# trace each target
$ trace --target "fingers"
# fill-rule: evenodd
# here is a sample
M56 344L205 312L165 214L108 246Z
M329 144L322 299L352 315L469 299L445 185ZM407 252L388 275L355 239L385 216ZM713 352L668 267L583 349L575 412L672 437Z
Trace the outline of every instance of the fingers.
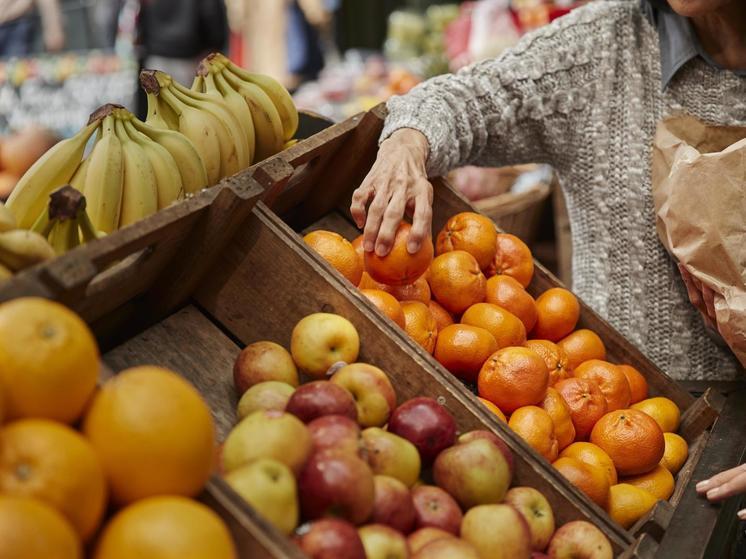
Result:
M359 229L362 229L365 223L366 217L366 207L374 192L372 185L372 181L366 178L361 185L353 192L350 209L352 217Z
M722 484L707 491L706 495L708 500L712 502L718 502L726 499L732 496L746 492L746 472L742 472L730 480Z
M375 249L376 242L386 209L391 199L391 193L387 190L377 192L368 210L368 215L364 230L363 247L366 252L371 252Z
M426 180L427 186L422 185L422 187L415 197L415 207L413 217L413 223L408 240L407 247L409 253L414 254L419 250L423 242L429 238L431 230L432 214L432 187Z
M377 255L381 257L386 256L390 251L393 244L397 229L402 220L406 206L406 190L400 190L395 193L391 199L384 213L383 220L379 229L375 249Z
M741 465L719 473L709 479L701 481L696 485L696 490L700 495L705 494L714 489L717 488L739 476L739 475L746 474L746 464L741 464Z

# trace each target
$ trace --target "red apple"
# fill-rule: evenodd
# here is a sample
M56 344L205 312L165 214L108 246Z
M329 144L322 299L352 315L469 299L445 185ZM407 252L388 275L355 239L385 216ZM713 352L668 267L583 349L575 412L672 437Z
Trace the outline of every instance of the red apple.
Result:
M351 394L342 387L328 381L321 380L310 382L302 385L294 391L287 404L285 411L294 414L305 423L309 422L319 417L327 415L340 415L348 417L353 420L357 421L357 408Z
M314 451L317 452L328 449L336 449L357 454L364 459L365 452L360 430L358 424L348 417L337 415L326 415L317 418L307 424L308 429L312 438Z
M511 477L512 477L514 470L514 459L513 454L507 444L491 431L483 430L474 430L460 435L458 439L458 443L464 443L481 438L486 439L494 443L500 450L503 454L509 466Z
M542 552L538 552L534 551L531 555L531 559L550 559L549 556Z
M409 559L409 552L406 539L403 535L392 528L381 524L369 524L359 529L359 534L364 546L367 559Z
M463 516L458 504L447 492L437 486L424 485L412 488L411 492L416 514L416 528L431 527L438 528L455 535L459 534L461 524Z
M438 528L430 527L425 527L417 530L409 535L407 539L410 551L410 553L415 554L428 544L434 541L445 538L455 538L454 534Z
M512 506L504 504L478 505L469 510L464 516L461 528L461 537L472 544L482 556L492 559L530 559L532 551L531 546L531 534L527 523L523 516Z
M316 519L330 514L341 517L355 524L361 524L369 518L374 505L374 484L373 475L367 463L353 453L337 450L326 450L313 455L305 466L299 477L299 493L303 518Z
M547 546L555 530L555 523L553 511L549 503L542 493L532 487L513 487L506 494L504 503L514 506L524 517L529 525L532 541L532 548L536 551L543 551Z
M594 525L586 521L572 521L560 527L553 536L546 552L551 559L612 559L614 555L611 545L605 535Z
M444 449L453 445L456 437L456 427L455 420L447 410L433 399L425 397L418 397L409 400L396 408L389 421L388 430L408 440L418 448L423 464L429 464Z
M376 475L374 479L375 491L373 512L370 521L374 523L387 525L404 534L408 534L413 528L415 521L415 509L409 489L404 483L393 477Z
M429 543L418 552L412 554L411 559L481 559L473 545L464 540L451 537L453 538L441 539Z
M366 559L363 545L356 528L348 522L338 519L329 518L320 520L301 526L298 530L295 540L303 552L311 559Z
M268 341L261 341L246 346L239 354L235 362L233 372L235 386L240 396L253 385L267 381L277 381L284 382L297 388L299 381L296 366L289 352L276 343Z
M396 405L396 394L386 374L380 368L364 363L353 363L340 368L331 378L331 382L339 385L351 393L356 403L358 412L357 419L361 426L368 427L385 425Z

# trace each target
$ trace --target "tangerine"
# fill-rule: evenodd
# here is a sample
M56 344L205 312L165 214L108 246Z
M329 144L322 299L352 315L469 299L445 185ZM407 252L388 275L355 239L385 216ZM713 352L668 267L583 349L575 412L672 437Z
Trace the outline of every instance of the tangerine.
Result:
M578 367L583 362L595 359L602 360L606 360L606 351L604 343L596 333L588 329L578 329L563 338L556 344L564 350L568 356L570 367L574 369Z
M478 397L478 400L501 420L507 423L507 419L503 412L494 404L488 400L484 398Z
M363 243L364 235L361 234L352 241L351 242L352 246L355 250L358 260L361 269L364 270L364 256L365 252L364 250Z
M545 397L548 385L549 373L543 360L535 353L528 348L520 347L507 347L497 351L485 362L478 376L478 395L492 402L505 412L510 414L520 407L539 404Z
M537 320L530 337L537 339L544 339L555 342L559 341L574 330L579 318L580 306L576 297L569 291L563 288L551 288L543 293L536 299L537 315Z
M403 222L397 228L391 250L387 255L382 257L373 252L364 252L364 269L375 281L389 285L406 285L412 283L424 273L433 260L433 244L431 239L424 240L419 250L413 254L408 253L407 242L411 228L410 224Z
M641 411L652 417L664 432L676 432L680 423L680 411L677 405L670 399L663 397L656 397L643 400L631 406L632 409Z
M569 407L556 389L549 387L541 406L549 414L553 421L555 429L555 433L560 451L573 442L575 438L575 429L572 420Z
M392 294L398 301L415 300L428 304L431 299L431 292L430 287L424 274L412 283L404 286L389 286L385 290Z
M454 323L453 317L438 303L436 301L430 300L427 304L431 312L437 323L438 331L440 331L446 327Z
M535 301L531 295L526 291L520 283L511 276L503 275L496 275L488 279L486 283L486 292L485 301L501 307L515 315L522 321L527 332L531 331L537 321L538 315Z
M638 487L625 483L620 483L610 488L607 510L612 519L626 529L632 527L635 523L652 509L658 500L650 493Z
M587 438L596 422L606 413L606 399L598 386L593 382L584 379L570 378L558 382L554 387L560 394L568 405L576 432L576 440L583 440Z
M361 293L373 303L378 309L382 313L403 329L405 326L405 320L403 311L400 303L390 294L380 290L372 289L360 289Z
M664 432L664 440L665 444L664 455L661 464L669 470L672 474L676 475L688 458L688 444L682 437L674 433L670 433Z
M497 247L497 231L492 220L482 215L472 212L462 212L451 217L446 223L438 235L436 241L436 255L455 250L462 250L470 253L477 261L481 269L486 269L493 260Z
M616 469L613 462L606 452L596 445L589 442L574 442L566 448L560 453L560 458L565 457L574 458L584 463L601 468L606 472L609 479L609 484L612 485L616 484L618 480Z
M434 353L436 360L458 378L468 382L475 382L483 364L498 348L497 343L491 333L483 328L462 324L453 324L438 332Z
M434 352L438 332L437 328L437 324L427 305L419 301L405 301L400 304L405 318L405 330L410 337L427 351L430 353Z
M610 412L598 420L591 433L591 441L605 451L612 459L619 475L628 476L640 474L648 472L657 466L663 457L665 448L665 441L662 431L658 425L651 417L640 411L632 409L623 409Z
M559 451L558 442L554 430L554 424L549 414L543 409L537 406L528 405L518 408L512 413L508 422L508 426L522 438L535 450L547 460L551 462L556 459Z
M630 388L630 403L634 404L643 400L648 397L648 386L645 377L635 368L629 365L624 364L616 366L626 375Z
M599 387L604 395L607 405L607 411L612 411L628 407L630 400L630 392L629 385L624 374L615 365L605 361L595 359L581 363L575 370L573 374L576 378L581 378L595 382Z
M485 296L485 278L481 271L477 262L472 255L464 251L457 250L442 254L434 259L430 268L428 279L432 295L447 311L456 314L461 313L474 304L483 301Z
M584 493L594 502L604 509L608 504L610 485L608 475L604 469L567 456L558 458L552 465L569 481Z
M563 349L548 340L527 340L524 345L536 353L544 359L550 374L549 386L553 386L561 380L571 377L572 370L569 366L567 356Z
M534 268L533 256L528 246L516 236L505 233L498 233L497 238L497 247L492 265L495 272L489 275L507 275L512 277L518 281L524 288L528 286L533 276Z
M339 234L333 231L317 230L307 234L302 238L309 246L342 275L354 285L358 285L360 281L363 269L360 265L359 256L352 244Z
M651 471L643 474L623 478L620 482L625 483L638 487L647 491L659 500L668 500L673 493L675 486L675 482L672 473L660 464Z
M517 317L501 307L488 303L477 303L467 308L461 318L461 323L483 328L490 332L496 340L498 348L523 345L526 341L526 333L524 325Z

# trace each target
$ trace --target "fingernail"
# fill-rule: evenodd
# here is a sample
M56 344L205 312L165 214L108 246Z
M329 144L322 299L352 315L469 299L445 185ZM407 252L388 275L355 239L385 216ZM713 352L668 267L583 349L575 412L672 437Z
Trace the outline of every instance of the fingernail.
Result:
M741 509L743 510L738 511L737 515L739 519L744 520L746 520L746 509Z
M710 499L716 497L721 493L721 489L719 488L715 488L710 490L707 492L707 498Z
M709 479L708 480L704 480L696 484L696 490L698 491L702 491L706 489L710 484L711 483Z
M377 256L381 257L385 256L386 252L387 246L384 244L379 243L376 247L376 252Z
M374 249L374 243L370 241L365 241L364 244L364 250L367 252L372 252Z
M420 248L420 244L416 242L408 242L407 249L408 247L408 252L411 254L415 254Z

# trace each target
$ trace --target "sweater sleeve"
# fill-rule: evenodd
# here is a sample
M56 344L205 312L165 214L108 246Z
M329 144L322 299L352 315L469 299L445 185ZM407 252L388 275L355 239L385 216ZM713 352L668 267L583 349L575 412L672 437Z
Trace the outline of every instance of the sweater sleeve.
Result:
M532 162L557 164L562 155L562 145L574 141L582 134L599 96L597 92L610 88L609 80L613 75L613 52L610 45L617 25L623 25L622 17L630 11L622 8L623 0L591 3L523 38L520 43L497 58L471 65L457 73L428 80L404 96L391 98L388 103L389 112L382 135L381 141L400 128L412 128L424 133L430 145L430 154L427 166L429 175L436 176L462 165L500 166Z

